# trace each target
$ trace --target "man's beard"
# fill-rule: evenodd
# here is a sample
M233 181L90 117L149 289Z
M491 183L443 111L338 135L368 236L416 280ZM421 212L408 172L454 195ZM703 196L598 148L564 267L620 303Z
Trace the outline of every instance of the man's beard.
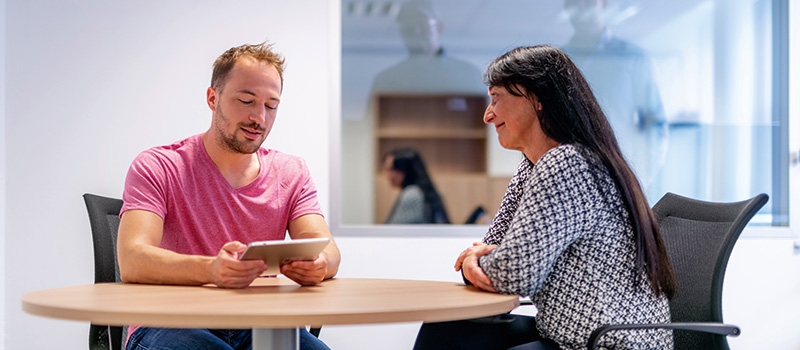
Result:
M218 143L224 147L234 152L244 154L253 154L259 149L264 140L258 141L239 140L235 137L240 128L246 128L264 133L266 130L256 123L247 125L240 123L237 125L237 129L233 131L231 135L225 135L225 127L228 120L224 115L220 108L216 111L218 114L215 120L215 126L217 130L218 138Z

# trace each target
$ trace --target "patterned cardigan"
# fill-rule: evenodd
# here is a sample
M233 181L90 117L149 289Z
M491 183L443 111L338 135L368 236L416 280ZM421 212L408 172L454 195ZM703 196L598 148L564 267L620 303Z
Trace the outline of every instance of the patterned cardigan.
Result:
M413 184L403 188L393 206L392 210L384 223L387 224L415 224L426 223L426 207L424 193L420 186Z
M564 144L550 150L535 164L524 158L510 184L483 243L499 246L489 254L480 258L479 263L498 291L502 293L529 296L538 309L537 326L542 336L554 340L564 349L585 349L591 331L603 324L670 322L668 299L653 293L646 276L635 276L635 242L627 211L608 171L596 155L583 146ZM672 332L663 330L609 332L603 337L602 346L608 349L672 349Z

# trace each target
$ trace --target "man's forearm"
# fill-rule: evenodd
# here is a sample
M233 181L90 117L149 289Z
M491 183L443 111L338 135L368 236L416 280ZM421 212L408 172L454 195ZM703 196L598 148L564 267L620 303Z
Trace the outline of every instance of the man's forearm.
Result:
M323 250L323 254L325 254L328 265L326 274L325 279L329 279L333 277L337 274L340 261L340 254L335 244L332 240L328 247Z
M214 282L210 280L209 267L214 258L210 257L179 254L162 248L140 244L126 249L120 249L119 256L120 275L123 282L136 283L169 284L194 285L200 285Z

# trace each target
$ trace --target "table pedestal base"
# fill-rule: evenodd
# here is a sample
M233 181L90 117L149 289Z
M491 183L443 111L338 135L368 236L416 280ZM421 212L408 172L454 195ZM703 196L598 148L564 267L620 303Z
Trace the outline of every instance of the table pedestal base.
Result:
M299 349L299 328L289 328L287 329L253 329L252 336L252 350L276 350Z

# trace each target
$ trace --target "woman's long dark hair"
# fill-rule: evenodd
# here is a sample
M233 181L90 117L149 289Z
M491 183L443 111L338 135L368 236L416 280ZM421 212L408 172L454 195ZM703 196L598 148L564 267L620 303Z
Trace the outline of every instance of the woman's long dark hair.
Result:
M625 206L629 213L636 241L636 267L638 272L645 272L654 292L672 298L677 287L677 283L662 240L655 217L649 206L639 182L624 158L610 124L582 74L565 53L552 46L541 45L529 47L520 47L508 52L494 60L485 71L484 80L489 86L505 87L511 94L531 99L534 94L543 107L538 119L546 136L562 144L581 144L597 154L610 173L620 192Z
M438 193L429 177L422 159L418 152L412 149L398 149L389 152L382 158L393 157L392 169L399 171L404 175L401 187L404 188L410 185L416 185L420 187L423 192L425 200L425 223L442 223L446 224L450 222L443 203Z

